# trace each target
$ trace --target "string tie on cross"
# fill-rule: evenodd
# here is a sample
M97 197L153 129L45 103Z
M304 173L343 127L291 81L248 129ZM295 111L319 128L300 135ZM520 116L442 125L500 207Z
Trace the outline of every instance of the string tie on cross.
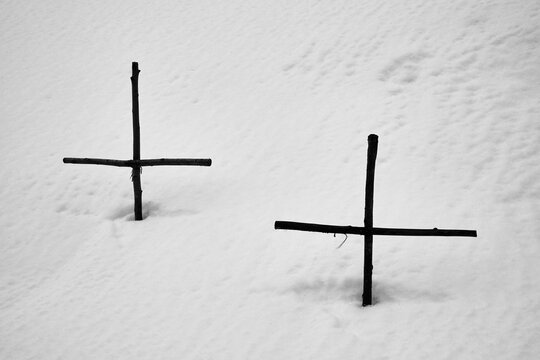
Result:
M345 232L344 236L345 234L345 239L343 241L336 249L338 249L347 241L348 237L348 236ZM334 235L335 237L335 234Z

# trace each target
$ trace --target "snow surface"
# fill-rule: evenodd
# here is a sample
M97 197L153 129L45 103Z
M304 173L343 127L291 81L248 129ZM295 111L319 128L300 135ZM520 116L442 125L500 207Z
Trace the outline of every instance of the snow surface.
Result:
M7 1L0 3L0 107L1 193L0 237L0 359L537 359L540 352L540 98L540 4L539 0L279 1ZM374 220L375 226L478 229L479 238L374 238L374 307L361 308L363 237L352 236L337 250L344 236L272 230L275 219L362 226L367 137L371 132L380 135L376 174ZM144 169L142 180L145 221L132 221L132 191L129 169L62 164L62 157L131 158L131 60L140 62L142 157L212 157L212 168L165 167Z

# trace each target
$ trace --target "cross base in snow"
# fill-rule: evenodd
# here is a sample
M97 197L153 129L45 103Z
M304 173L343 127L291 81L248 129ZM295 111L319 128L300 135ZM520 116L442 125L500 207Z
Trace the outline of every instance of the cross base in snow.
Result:
M327 225L307 223L283 221L275 221L275 229L305 231L314 232L364 235L364 272L363 285L362 306L372 305L372 271L373 235L402 236L447 236L476 237L478 233L474 230L435 229L414 229L392 228L379 228L373 227L373 204L374 182L375 164L378 145L378 135L371 134L368 138L367 173L366 178L365 207L364 227L344 226Z
M137 62L132 62L132 75L131 79L132 87L132 102L133 124L133 160L127 160L106 159L88 158L64 158L63 163L103 165L121 167L132 167L132 179L134 191L134 206L135 220L142 220L142 192L140 175L143 166L164 166L168 165L179 166L211 166L211 159L182 159L172 158L150 159L140 159L140 137L139 114L138 87L138 80L139 70Z

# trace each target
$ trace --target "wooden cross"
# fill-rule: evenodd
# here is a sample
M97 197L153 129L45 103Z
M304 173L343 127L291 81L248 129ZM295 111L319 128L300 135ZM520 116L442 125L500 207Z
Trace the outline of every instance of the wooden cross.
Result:
M104 165L122 167L132 167L132 178L134 193L134 206L135 220L142 220L142 207L141 170L143 166L161 166L168 165L191 166L211 166L211 159L181 159L175 158L143 159L140 158L140 137L139 114L138 87L138 82L139 70L137 62L132 62L132 74L131 78L132 88L132 102L133 124L133 160L127 160L104 159L90 158L64 158L63 163Z
M373 227L373 204L374 182L375 166L378 144L378 136L372 133L368 138L367 169L365 199L365 204L364 227L344 226L327 225L306 223L283 221L275 221L275 229L305 231L311 232L334 233L364 235L364 274L363 285L362 306L372 305L372 275L373 235L402 236L452 236L477 237L477 232L472 230L423 229L381 228Z

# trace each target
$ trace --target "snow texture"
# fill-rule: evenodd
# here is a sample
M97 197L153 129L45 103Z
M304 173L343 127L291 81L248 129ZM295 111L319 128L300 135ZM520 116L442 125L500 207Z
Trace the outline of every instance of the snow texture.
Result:
M540 352L540 263L540 2L536 0L284 1L3 1L0 5L0 162L0 359L180 359L203 360L260 359L537 359ZM374 237L374 306L361 308L363 237L353 236L338 250L344 236L272 230L275 219L362 226L367 137L371 132L380 135L375 182L374 226L382 227L451 228L478 229L479 238ZM212 168L186 167L145 168L142 175L144 222L133 222L130 169L62 164L62 157L97 157L127 159L131 157L131 61L139 61L142 158L176 157L213 158Z

